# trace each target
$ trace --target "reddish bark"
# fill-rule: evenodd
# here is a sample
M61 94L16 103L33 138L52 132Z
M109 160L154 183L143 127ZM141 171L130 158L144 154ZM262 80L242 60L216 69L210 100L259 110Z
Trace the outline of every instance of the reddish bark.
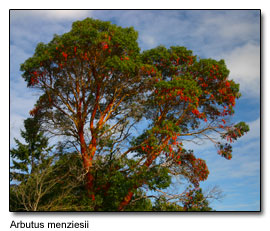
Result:
M95 199L93 192L93 184L94 178L90 171L89 171L92 165L92 159L94 158L91 156L95 154L93 152L92 155L89 155L87 149L84 137L83 128L83 126L82 125L78 132L79 134L80 141L81 147L81 153L83 160L83 164L84 168L87 172L86 176L87 178L87 183L86 187L88 191L89 195L90 197L91 195L92 200L96 200Z
M129 191L127 195L126 195L124 199L121 203L118 209L120 211L122 211L125 207L125 206L129 204L130 200L132 199L133 193L132 191Z

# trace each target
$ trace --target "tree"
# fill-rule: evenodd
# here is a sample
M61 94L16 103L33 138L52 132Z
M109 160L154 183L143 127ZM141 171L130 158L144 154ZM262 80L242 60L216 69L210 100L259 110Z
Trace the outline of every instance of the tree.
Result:
M111 210L124 210L146 189L158 192L162 195L164 189L168 188L175 176L182 176L198 188L200 181L206 180L209 172L205 161L195 156L192 150L186 150L184 146L187 140L197 141L201 139L211 140L217 148L219 154L227 159L233 157L231 144L250 129L244 122L233 124L229 120L234 113L235 102L240 96L238 84L228 78L229 72L223 60L199 59L184 47L175 46L168 49L161 46L141 53L137 43L138 33L132 28L122 28L107 22L87 18L73 23L71 31L60 36L56 35L50 43L37 45L34 55L22 64L23 77L30 88L37 89L41 95L34 108L29 114L40 117L43 129L57 136L63 136L81 155L84 169L87 173L87 187L88 195L94 203L101 198L113 198L117 200L105 200L97 208L107 208ZM141 126L146 127L142 132Z
M25 131L21 130L21 137L25 139L26 144L21 143L18 139L14 139L18 148L11 148L10 153L12 158L11 175L10 173L11 179L16 181L21 182L26 181L29 176L35 169L38 166L43 162L52 148L53 147L48 147L48 138L45 137L42 131L40 131L40 126L39 122L37 118L27 118L24 122Z
M20 210L27 209L35 210L39 200L39 195L34 201L31 197L31 205L27 202L26 203L26 198L30 198L30 194L31 190L27 190L27 186L32 180L34 175L41 179L43 176L42 172L47 168L47 164L51 161L49 157L49 153L52 147L48 147L48 140L40 130L40 125L37 118L35 117L33 118L29 118L24 121L24 125L25 131L21 130L21 135L25 142L25 145L17 139L14 139L17 147L10 150L10 152L12 159L12 163L10 175L10 179L13 183L10 189L11 194L10 198L11 206L10 204L11 209ZM33 187L34 187L38 184L34 184Z
M74 163L78 163L78 159L70 154L66 153L64 157L60 155L60 152L56 153L52 152L53 147L49 147L49 140L40 129L40 123L38 117L33 117L25 120L24 125L25 130L21 130L21 135L25 142L25 145L17 139L15 140L17 147L10 150L10 152L12 159L12 163L10 175L10 179L12 183L10 189L10 209L13 211L33 211L56 210L58 209L65 210L64 206L59 204L60 202L72 197L72 192L81 185L83 181L79 178L83 175L82 169L77 167ZM69 205L69 209L74 209L75 208Z
M10 175L10 179L12 183L10 189L10 211L55 211L59 210L63 211L67 208L70 210L77 210L76 205L70 205L68 201L77 199L74 193L80 189L84 183L84 173L78 156L73 153L67 153L63 154L60 147L53 153L52 151L53 147L49 147L49 140L40 129L39 119L36 117L25 119L24 124L25 130L21 130L21 135L25 142L24 144L17 139L15 139L17 147L10 150L12 159L12 163Z
M80 200L83 199L85 194L82 190L85 184L84 181L84 173L78 158L78 154L67 153L63 156L54 154L44 161L38 164L34 170L28 176L26 180L17 184L13 184L10 189L10 211L72 211L91 210L91 204L88 203L86 208Z

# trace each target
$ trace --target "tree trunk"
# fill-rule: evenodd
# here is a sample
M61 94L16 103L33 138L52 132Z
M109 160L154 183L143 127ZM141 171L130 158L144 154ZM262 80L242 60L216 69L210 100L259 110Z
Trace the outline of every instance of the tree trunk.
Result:
M94 200L94 195L93 186L94 178L91 172L92 162L93 157L95 153L96 147L94 147L90 145L89 148L87 148L84 137L83 130L83 126L79 131L80 142L81 146L81 153L83 160L83 166L87 173L86 174L86 179L87 181L86 188L90 197Z

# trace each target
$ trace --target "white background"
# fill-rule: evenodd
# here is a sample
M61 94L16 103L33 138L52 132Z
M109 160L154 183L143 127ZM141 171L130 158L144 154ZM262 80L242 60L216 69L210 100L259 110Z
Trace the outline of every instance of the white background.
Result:
M1 73L0 77L2 82L0 86L1 112L1 140L1 149L0 154L2 155L0 172L1 178L0 199L1 212L0 227L4 230L8 230L12 220L18 221L31 222L66 222L71 221L82 222L89 220L90 230L96 231L115 230L119 231L134 230L206 230L210 231L215 230L266 230L269 225L270 216L268 194L269 196L269 170L268 165L270 152L267 142L267 132L269 127L269 123L267 119L269 116L269 107L270 91L266 91L269 86L269 81L266 76L269 76L269 67L267 67L269 50L267 43L269 39L269 18L270 8L267 9L267 1L259 0L234 1L230 0L224 1L212 1L208 0L198 1L157 1L137 0L132 2L124 1L100 1L94 2L90 0L84 1L18 1L13 0L8 2L1 1L1 42L0 47L1 51ZM10 213L9 208L9 108L9 14L9 9L48 9L142 9L221 9L262 9L262 33L262 62L261 60L262 70L261 78L262 86L262 97L261 102L262 112L261 116L262 144L261 152L262 158L262 213L224 213L220 212L212 213L146 213L44 213ZM85 229L69 229L72 230L87 230ZM46 228L34 230L48 230Z

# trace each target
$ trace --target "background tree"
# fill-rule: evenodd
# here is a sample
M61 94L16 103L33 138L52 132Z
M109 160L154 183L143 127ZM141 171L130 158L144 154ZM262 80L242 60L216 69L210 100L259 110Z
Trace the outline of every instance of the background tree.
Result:
M24 201L19 199L18 193L22 187L18 187L19 184L23 185L31 181L32 175L35 173L40 174L42 170L40 169L46 169L46 163L50 161L48 158L51 147L48 147L48 140L40 130L40 124L37 118L36 117L32 118L29 118L24 121L24 125L25 131L21 130L21 136L24 140L25 144L16 139L15 140L17 147L10 150L10 154L12 158L12 162L10 175L10 179L12 183L10 190L10 208L16 210L23 210L26 206L23 205ZM25 196L29 194L29 191L23 190L20 192ZM35 205L28 208L35 210Z
M40 131L40 124L37 118L29 118L24 121L24 125L25 131L21 130L21 137L25 140L25 144L21 143L18 139L15 139L16 145L17 147L10 150L10 152L12 159L12 163L10 176L12 180L19 182L26 181L29 175L34 171L36 167L40 165L48 155L52 148L53 147L48 147L48 138L45 137L42 131Z
M60 202L66 201L72 197L75 198L73 195L74 190L83 184L83 179L80 179L84 174L81 167L78 167L78 159L76 154L76 156L66 153L64 157L59 149L56 153L52 152L53 147L49 147L49 140L40 129L39 117L32 117L24 120L24 126L25 130L21 130L21 135L25 142L25 144L16 139L15 140L17 147L10 150L12 161L10 176L11 183L10 192L10 209L13 211L28 211L63 210L68 206L69 209L76 209L67 203L63 206Z
M199 59L184 47L172 47L168 49L161 46L141 53L137 43L137 32L132 28L122 28L107 22L87 18L73 23L71 31L60 36L56 35L49 44L39 43L34 55L20 66L29 87L39 90L41 95L34 109L29 113L41 117L43 129L55 135L64 136L81 155L84 170L86 171L88 195L96 205L94 209L113 210L126 210L131 202L141 197L146 189L163 195L175 176L181 176L198 188L200 181L206 180L209 172L205 161L195 156L192 150L185 150L185 141L206 139L212 141L217 148L219 154L228 159L231 158L232 149L230 144L250 129L244 122L233 124L228 120L234 113L235 100L240 97L239 85L228 79L229 72L223 60ZM142 124L147 124L145 130L140 129ZM154 196L147 192L146 197Z
M81 165L81 160L79 160L77 154L66 153L64 156L53 155L45 161L39 163L33 171L28 176L26 180L17 184L13 184L10 189L10 211L70 211L93 210L93 207L88 202L87 207L81 202L85 194L85 180Z

